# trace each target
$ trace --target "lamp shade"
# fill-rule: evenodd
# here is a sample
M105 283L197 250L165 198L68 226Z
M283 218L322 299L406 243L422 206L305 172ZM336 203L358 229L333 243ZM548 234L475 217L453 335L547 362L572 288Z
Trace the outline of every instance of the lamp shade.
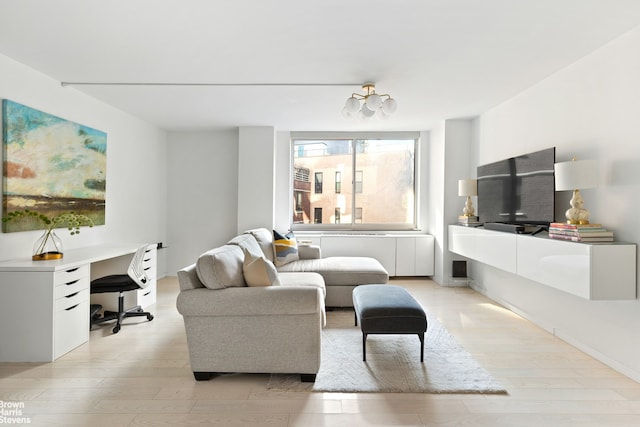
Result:
M344 110L350 113L355 113L359 111L360 107L360 102L357 98L353 97L351 97L347 99Z
M596 161L592 160L573 160L554 164L555 180L555 187L556 191L562 191L580 189L593 188L597 186L597 168Z
M396 101L392 98L389 98L383 102L382 105L382 111L388 115L393 114L397 109L397 105Z
M464 179L458 181L458 192L459 196L477 196L477 179Z

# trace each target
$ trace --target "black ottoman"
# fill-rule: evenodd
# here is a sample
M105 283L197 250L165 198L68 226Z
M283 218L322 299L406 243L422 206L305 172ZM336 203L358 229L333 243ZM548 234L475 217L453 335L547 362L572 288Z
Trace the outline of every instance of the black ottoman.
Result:
M424 353L424 334L427 329L427 321L425 312L418 302L402 287L384 284L385 285L361 285L355 288L352 294L355 313L355 321L356 327L360 323L363 336L363 361L366 361L366 341L368 334L417 334L420 340L421 348L420 359L423 363Z

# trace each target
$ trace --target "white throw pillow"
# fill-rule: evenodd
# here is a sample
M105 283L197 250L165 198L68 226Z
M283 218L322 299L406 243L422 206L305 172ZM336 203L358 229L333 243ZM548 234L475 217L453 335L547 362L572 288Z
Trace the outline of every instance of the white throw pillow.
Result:
M246 250L244 250L245 257L243 265L243 273L245 281L249 287L256 286L265 286L280 285L277 271L273 263L263 257L254 257Z

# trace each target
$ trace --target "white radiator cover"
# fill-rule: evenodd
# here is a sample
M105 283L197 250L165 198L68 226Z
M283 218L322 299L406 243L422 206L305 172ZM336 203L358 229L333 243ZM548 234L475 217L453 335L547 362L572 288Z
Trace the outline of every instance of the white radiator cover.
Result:
M321 247L323 257L338 256L367 256L377 259L385 268L390 276L432 276L434 272L434 252L435 238L430 235L408 235L386 234L359 235L355 234L325 235L296 233L298 240L308 241Z

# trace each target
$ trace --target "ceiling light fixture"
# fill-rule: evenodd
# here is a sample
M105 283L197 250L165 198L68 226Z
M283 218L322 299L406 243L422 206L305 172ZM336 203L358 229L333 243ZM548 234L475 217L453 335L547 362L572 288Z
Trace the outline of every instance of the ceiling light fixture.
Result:
M366 120L377 114L379 118L386 118L395 112L397 108L397 102L388 94L377 94L375 91L375 84L370 82L362 84L362 89L367 93L364 95L355 92L348 98L342 111L344 118L351 118L358 117Z

